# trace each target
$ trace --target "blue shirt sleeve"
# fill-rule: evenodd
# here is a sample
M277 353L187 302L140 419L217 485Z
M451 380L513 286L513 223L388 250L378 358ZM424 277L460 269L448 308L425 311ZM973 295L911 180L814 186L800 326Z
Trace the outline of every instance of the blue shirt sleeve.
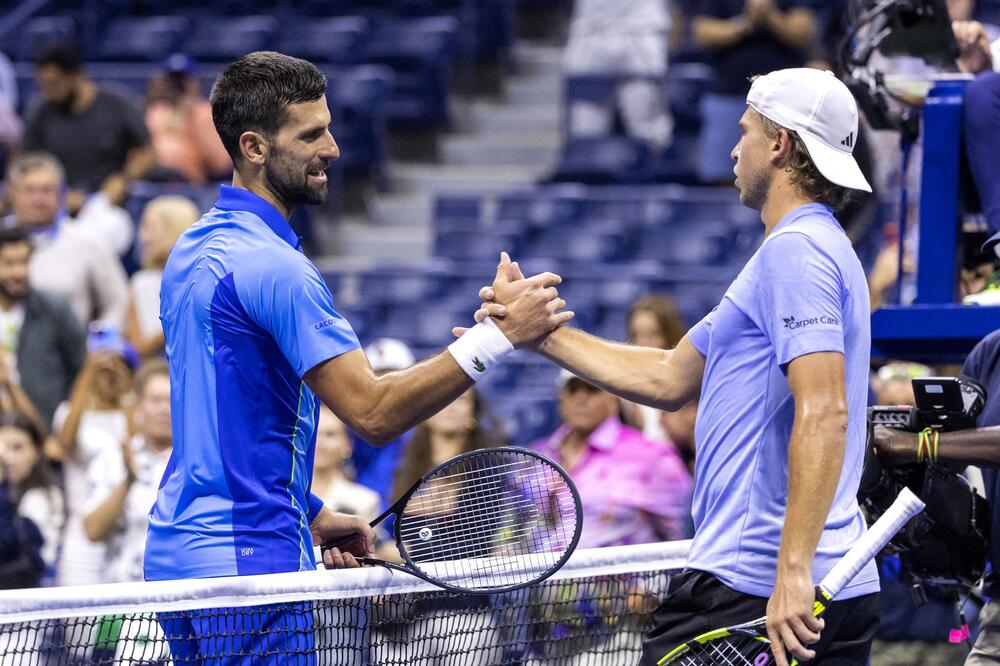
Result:
M834 259L808 237L798 232L785 232L768 239L761 248L752 298L746 313L767 337L771 343L779 364L784 365L798 357L817 352L844 352L844 304L846 300L845 285L839 268Z
M712 310L688 331L687 336L694 347L702 356L707 358L708 354L711 331L712 321L716 308Z
M346 319L336 312L330 291L312 262L295 250L290 249L257 266L236 273L235 280L237 291L247 313L257 324L270 333L286 358L300 377L320 363L360 347L356 334Z
M324 505L322 500L310 491L307 496L307 520L311 524Z

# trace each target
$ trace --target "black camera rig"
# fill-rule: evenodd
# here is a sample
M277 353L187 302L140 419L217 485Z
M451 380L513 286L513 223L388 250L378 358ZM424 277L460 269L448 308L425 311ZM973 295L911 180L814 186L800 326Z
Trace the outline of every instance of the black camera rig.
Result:
M946 588L970 589L981 578L986 566L990 519L988 502L975 491L961 474L944 465L929 461L890 467L882 465L874 453L872 439L875 426L881 425L914 433L915 448L918 434L928 428L939 433L975 427L975 419L985 404L986 392L982 386L967 377L926 377L912 379L917 406L871 407L868 413L868 441L864 468L859 491L859 500L872 522L882 514L903 487L908 487L926 503L926 510L900 531L890 544L890 550L898 554L904 570L919 590L924 583Z

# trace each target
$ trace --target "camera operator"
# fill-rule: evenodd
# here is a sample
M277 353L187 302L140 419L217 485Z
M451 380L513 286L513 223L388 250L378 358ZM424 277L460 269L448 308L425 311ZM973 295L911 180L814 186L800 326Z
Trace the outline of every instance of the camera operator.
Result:
M986 389L986 401L976 420L977 428L943 433L939 435L936 457L939 462L954 466L976 465L982 467L988 501L993 508L991 523L992 540L989 547L990 570L984 578L984 595L991 599L1000 594L1000 513L995 509L1000 492L1000 329L982 340L969 354L961 372L979 383ZM980 616L980 633L973 649L966 661L966 666L982 666L1000 663L1000 598L987 603ZM918 434L876 426L874 433L875 449L880 461L885 465L913 463L918 460Z

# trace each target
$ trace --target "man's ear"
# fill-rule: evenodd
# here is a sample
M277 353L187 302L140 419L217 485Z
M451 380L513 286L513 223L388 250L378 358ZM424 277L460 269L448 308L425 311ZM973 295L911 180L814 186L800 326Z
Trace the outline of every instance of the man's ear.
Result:
M783 167L792 154L793 140L790 132L786 129L780 128L771 143L770 147L772 164L777 167Z
M253 131L244 131L239 138L239 146L243 159L258 166L262 166L265 160L269 150L269 143L266 137L259 132Z

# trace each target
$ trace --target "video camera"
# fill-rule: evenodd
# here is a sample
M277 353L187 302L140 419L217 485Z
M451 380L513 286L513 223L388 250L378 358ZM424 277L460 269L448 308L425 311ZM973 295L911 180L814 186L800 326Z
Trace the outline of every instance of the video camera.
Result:
M873 522L888 508L903 487L908 487L926 503L926 510L900 531L890 544L890 549L898 553L905 572L917 584L927 583L942 587L972 588L985 571L990 522L989 507L985 499L976 493L964 477L945 466L932 462L923 462L890 467L883 466L874 454L872 439L875 426L880 425L917 434L927 428L940 432L972 428L985 403L986 391L980 384L966 377L926 377L912 379L916 406L873 407L868 410L868 441L858 500Z

